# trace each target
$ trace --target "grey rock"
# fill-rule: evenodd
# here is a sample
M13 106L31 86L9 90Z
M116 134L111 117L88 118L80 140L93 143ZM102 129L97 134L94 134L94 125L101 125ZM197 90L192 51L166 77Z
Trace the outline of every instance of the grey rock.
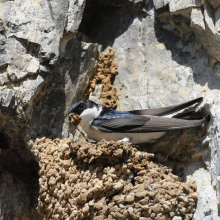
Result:
M163 154L166 159L176 161L176 166L184 165L181 169L186 180L195 180L198 186L199 198L194 219L217 219L220 200L220 152L219 125L220 115L219 111L220 81L219 63L220 57L219 18L220 14L217 1L197 1L193 0L185 1L170 0L138 1L131 0L111 1L76 1L42 0L38 2L33 0L1 1L0 2L0 111L0 146L4 151L4 158L0 160L0 170L3 165L9 167L12 161L25 166L14 172L22 177L34 171L37 176L37 169L30 165L34 160L29 150L24 146L32 139L43 136L54 138L69 137L78 140L83 138L79 135L73 136L74 129L69 126L67 114L70 107L81 98L89 81L94 75L101 46L105 50L111 45L116 53L119 73L115 78L114 83L119 92L118 110L127 110L158 107L172 105L198 97L203 96L205 100L193 109L212 115L208 126L176 132L169 132L157 143L141 147L157 155ZM2 209L3 216L22 218L22 213L28 211L23 200L36 201L30 195L38 195L25 191L24 199L15 194L20 202L10 203ZM9 175L4 169L4 174L0 179L0 194L4 198L14 196L13 186L20 192L23 185L16 178L12 171ZM35 210L36 206L28 202L29 219L40 219ZM94 91L89 98L98 102L101 88L97 86ZM7 175L8 180L14 178L18 185L7 183L7 188L4 181ZM21 213L16 212L13 207L20 204ZM26 174L20 175L21 170L25 170Z
M217 77L220 77L220 63L217 63L214 68L214 72Z
M69 1L67 0L62 1L56 0L45 1L48 3L48 8L47 10L50 10L50 14L49 11L48 11L48 15L52 17L55 25L56 27L56 31L59 37L57 40L59 41L59 38L61 38L63 34L63 30L65 25L66 25L67 17L68 7ZM77 10L76 11L77 13Z
M25 218L27 216L34 220L38 220L42 219L37 212L36 208L33 208L37 206L37 201L32 194L38 193L38 183L37 185L38 179L30 175L26 179L24 173L29 171L30 173L31 169L26 167L32 165L34 164L22 164L23 162L16 153L12 154L12 153L7 156L3 151L1 159L4 159L4 166L10 170L7 172L1 172L0 187L1 200L4 202L1 206L1 214L3 217L7 216L11 216L11 212L12 213L19 218ZM14 163L13 169L11 169L12 165L10 165L11 160L10 157L16 158L17 155L17 163ZM13 170L18 174L16 176L9 172ZM29 192L30 187L32 189L32 193Z
M147 16L152 16L154 13L154 4L152 0L145 0L143 6L142 11L141 9L141 13L143 13Z
M0 15L2 19L2 21L5 27L7 26L6 23L7 20L9 16L13 5L13 1L2 1L0 2L1 6L0 11Z
M181 1L175 0L170 0L169 4L170 10L170 12L173 12L186 9L189 8L197 6L198 7L204 4L205 1L203 0L198 0L200 1L194 0Z
M15 216L20 219L42 219L36 211L38 188L38 166L31 152L25 147L27 142L38 136L56 137L69 136L69 132L68 119L64 124L65 115L68 111L71 105L74 94L78 93L79 100L83 90L94 72L101 47L97 44L89 43L83 43L79 40L81 35L77 33L82 17L85 5L85 1L64 1L54 0L28 1L19 0L17 1L0 1L0 108L0 148L1 152L0 159L0 196L4 204L1 208L1 217L5 219L11 219ZM81 81L78 80L81 73ZM75 91L77 86L79 91Z
M205 3L204 8L204 14L205 20L207 27L208 31L212 34L214 35L215 33L215 29L214 18L214 14L212 9L209 4Z
M41 45L40 50L41 57L41 61L45 60L49 60L53 59L58 56L58 50L60 38L54 36L61 36L63 31L63 26L62 26L65 21L66 20L61 17L66 15L68 8L66 1L62 1L62 4L58 4L57 2L49 1L42 0L38 6L35 1L27 1L23 2L17 1L13 2L11 8L10 13L4 19L8 27L7 30L7 37L12 37L13 36L17 38L26 40L26 46L28 46L29 42L39 45ZM52 7L52 12L51 14L50 7ZM35 5L38 7L33 7Z
M94 76L98 60L99 54L103 47L98 45L100 44L82 43L81 47L80 52L81 53L79 58L81 63L80 68L75 70L79 71L77 76L76 77L72 83L71 80L71 76L67 75L65 88L66 92L67 99L66 100L66 108L65 113L67 113L71 106L76 102L81 99L89 82L92 78ZM69 126L68 117L66 117L64 122L62 126L62 136L65 137L71 136L73 135L69 133ZM68 57L70 56L66 54L67 58ZM74 89L73 87L74 84Z
M35 78L37 79L32 79L25 81L24 80L23 87L25 91L26 89L26 92L24 92L23 101L24 105L30 104L31 99L33 99L33 95L34 97L37 93L37 90L41 87L44 81L44 79L39 75Z
M216 8L220 7L220 2L217 0L207 0L207 1L213 8L214 9L218 9Z
M9 56L7 52L7 40L5 26L3 22L1 20L0 23L0 68L4 67L10 62L9 60Z
M158 9L163 7L167 5L170 1L171 0L153 0L154 5L155 9Z
M197 206L202 207L204 207L204 209L200 209L200 208L196 209L196 211L193 217L194 220L201 219L207 219L207 220L211 218L216 219L218 219L218 211L217 206L212 206L212 204L215 200L215 191L212 186L211 176L209 172L202 162L195 162L189 165L185 164L184 167L184 173L186 176L187 181L193 180L197 179L201 180L197 182L197 188L199 192L203 192L202 195L199 195L198 200Z
M67 23L65 29L66 32L75 33L77 32L82 19L83 14L86 2L85 0L80 1L76 0L70 0L69 2L69 6L67 16Z
M98 3L99 5L112 6L117 7L124 6L122 7L127 6L132 6L135 0L103 0L105 1L99 0ZM90 4L93 4L92 0ZM138 1L140 0L137 1L139 2L142 0Z
M60 46L60 56L59 65L56 70L52 70L51 74L46 73L47 75L43 82L41 78L41 84L38 86L36 91L34 91L35 87L32 86L37 83L29 80L32 84L24 84L22 89L30 87L24 97L30 107L26 113L31 120L31 123L26 132L26 140L31 139L34 135L39 134L50 137L72 137L71 129L73 129L69 124L67 114L71 106L81 98L88 83L94 73L101 48L98 44L84 43L79 41L78 39L70 38L69 35L65 35ZM38 102L34 101L37 97ZM41 126L37 125L41 122Z
M20 80L24 78L28 75L31 75L36 74L39 69L40 63L39 59L37 58L35 54L31 53L27 54L27 52L23 41L21 41L18 39L14 38L10 38L9 43L9 48L13 56L9 65L8 66L7 70L8 76L12 81L16 81Z
M16 108L17 104L17 102L15 96L14 90L10 89L5 89L7 90L2 90L4 91L0 92L0 108L8 108L12 109Z
M41 71L39 72L44 72L48 73L52 72L52 68L50 66L46 65L40 65L39 69Z
M215 14L215 30L217 34L220 34L220 8L219 8L215 11L214 16Z
M73 97L74 97L73 103L80 99L83 95L85 91L86 87L86 85L88 85L90 80L93 78L95 73L98 61L99 53L101 52L102 48L102 47L97 44L86 44L82 47L83 51L81 59L85 60L84 61L83 65L80 71L79 77L77 83L75 93Z
M203 12L202 8L194 8L193 10L192 8L191 17L191 28L194 29L195 29L195 31L201 32L199 33L205 32L205 24L204 19Z
M8 82L9 80L7 76L7 73L4 73L0 74L0 86L1 86Z
M104 100L98 98L101 96L102 85L100 84L98 84L95 88L95 89L89 96L89 100L91 100L99 104L104 105Z
M193 9L191 15L191 27L197 37L202 43L204 47L211 56L215 59L219 61L220 59L220 55L219 51L214 48L220 43L220 35L216 32L215 23L214 13L212 8L206 3L205 2L204 9L204 15L203 17L202 10L203 9ZM217 29L218 28L218 24L216 24ZM218 14L216 14L217 18ZM205 24L204 26L204 22L205 20Z

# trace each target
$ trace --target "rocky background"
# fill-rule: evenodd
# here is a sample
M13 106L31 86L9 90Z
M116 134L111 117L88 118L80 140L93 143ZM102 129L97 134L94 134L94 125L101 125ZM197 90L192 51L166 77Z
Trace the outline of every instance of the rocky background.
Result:
M69 127L67 113L71 105L82 98L90 81L95 76L99 56L101 51L108 51L108 46L112 47L116 54L115 61L118 65L118 73L112 82L117 90L117 110L127 110L165 106L171 105L202 96L204 100L196 109L212 116L208 126L189 130L169 133L158 143L140 147L152 152L160 163L173 162L173 171L183 181L196 181L199 194L197 205L193 219L218 219L220 206L220 154L219 147L220 113L219 109L220 101L220 1L208 0L186 0L182 1L174 0L107 0L103 1L95 0L62 0L16 0L12 1L0 0L0 147L1 151L0 158L0 189L1 207L0 214L3 219L42 219L36 211L39 190L38 177L39 167L34 154L28 147L31 141L41 137L54 138L68 138L76 140L82 137L72 135L73 128ZM99 100L102 85L98 84L89 99Z

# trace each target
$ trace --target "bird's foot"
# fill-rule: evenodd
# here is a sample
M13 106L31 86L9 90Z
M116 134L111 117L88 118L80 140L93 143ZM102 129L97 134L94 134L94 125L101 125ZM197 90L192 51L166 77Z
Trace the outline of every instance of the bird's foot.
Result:
M124 138L118 141L119 142L123 142L121 141L125 142L129 142L130 138L131 137L124 137Z

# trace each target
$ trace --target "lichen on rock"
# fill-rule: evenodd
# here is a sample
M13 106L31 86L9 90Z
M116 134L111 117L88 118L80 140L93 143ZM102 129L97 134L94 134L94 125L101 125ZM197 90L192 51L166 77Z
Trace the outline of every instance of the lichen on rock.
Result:
M178 216L184 219L192 219L197 199L196 184L195 182L184 183L179 181L177 176L172 174L172 170L165 166L155 163L150 160L154 155L146 152L140 151L129 143L125 142L120 142L108 141L103 140L95 144L84 142L73 143L68 139L58 139L52 140L45 137L34 141L31 149L35 154L36 158L39 163L40 169L39 173L40 177L39 181L40 187L38 203L38 211L43 217L43 219L137 219L169 219Z

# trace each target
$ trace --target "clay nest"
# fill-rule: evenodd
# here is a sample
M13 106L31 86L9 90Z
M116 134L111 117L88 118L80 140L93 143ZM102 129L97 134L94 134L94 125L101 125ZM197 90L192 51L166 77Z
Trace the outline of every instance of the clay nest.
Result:
M75 126L78 126L79 122L80 124L81 118L78 114L72 113L70 114L69 115L69 123Z
M111 47L110 47L108 52L104 52L100 53L99 60L98 59L97 69L94 77L89 83L88 87L85 92L86 93L82 96L84 97L88 96L91 92L93 92L96 86L96 84L102 84L101 94L100 95L100 99L104 99L104 105L111 108L116 109L117 105L118 96L116 87L113 85L114 77L118 74L117 65L114 61L115 57L115 53L112 49Z
M178 177L171 172L172 170L165 166L149 161L155 155L139 151L129 143L121 142L108 141L103 140L95 144L84 142L73 143L68 139L52 139L41 138L32 143L32 151L35 155L40 167L39 175L40 175L39 183L40 187L38 203L38 212L42 215L44 219L93 219L97 220L106 219L117 219L121 220L130 219L148 220L153 219L159 220L172 219L176 216L182 217L180 219L192 219L198 195L196 191L196 182L183 183L178 181Z

